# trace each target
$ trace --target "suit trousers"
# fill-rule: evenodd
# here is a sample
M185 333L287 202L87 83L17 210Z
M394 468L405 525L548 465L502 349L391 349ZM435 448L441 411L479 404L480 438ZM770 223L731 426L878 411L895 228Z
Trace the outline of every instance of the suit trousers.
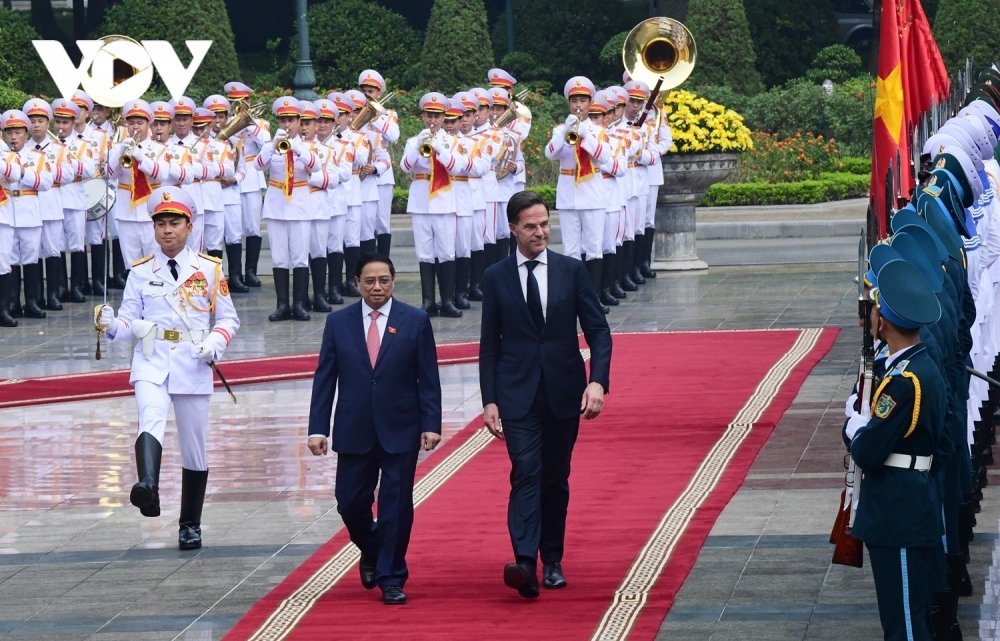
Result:
M197 253L203 252L203 250L206 222L206 216L200 211L194 215L192 222L192 230L189 236L186 244L188 248Z
M86 239L85 235L86 223L86 210L64 209L64 230L67 247L67 251L72 252L84 251L86 246Z
M649 193L639 193L637 200L638 200L636 214L634 220L633 235L628 239L633 239L636 237L644 234L648 200Z
M473 228L471 234L470 247L471 251L482 251L484 248L484 235L483 230L485 225L486 215L486 210L473 210L473 215L472 220Z
M227 204L224 205L224 233L226 245L234 245L242 243L243 237L242 213L240 204Z
M203 217L205 226L204 228L203 251L216 250L223 250L225 242L225 215L224 210L206 210Z
M881 623L886 641L931 641L930 617L933 564L933 547L920 547L902 548L867 545L876 591Z
M63 220L43 220L40 258L49 258L58 257L61 253L65 251L66 246Z
M578 260L583 254L590 260L601 257L602 253L606 214L604 209L588 209L586 210L563 210L559 212L564 254Z
M311 220L286 220L268 219L268 228L273 267L289 269L309 267L309 250L311 226Z
M363 201L361 209L362 213L360 224L360 239L363 241L374 240L376 236L376 226L377 222L379 201Z
M327 240L327 253L343 253L345 245L345 231L346 215L332 216L329 222Z
M405 560L413 521L413 486L418 455L417 451L394 454L386 453L377 439L373 449L365 454L352 454L338 453L335 492L337 507L352 540L367 559L376 559L376 582L381 586L403 586L409 575ZM374 521L372 509L375 498L374 492L377 485L379 489L378 500L378 521Z
M624 230L625 208L620 206L616 211L605 211L605 222L603 244L603 254L614 254L622 244L624 239Z
M379 191L378 212L376 220L375 231L377 235L391 233L391 223L390 225L392 203L394 191L394 184L381 184L377 186Z
M457 230L455 246L455 253L457 258L468 258L471 256L474 221L473 216L458 216L456 219Z
M42 232L42 226L36 227L13 227L10 260L10 265L31 265L38 262L40 255Z
M362 206L348 205L344 229L344 247L360 247L361 231Z
M415 249L418 261L433 263L436 259L441 262L454 261L456 256L457 215L453 213L447 214L433 214L413 213L411 216Z
M497 237L496 233L498 217L503 217L506 221L506 216L505 212L500 212L498 202L487 201L486 205L486 209L484 213L484 225L482 229L482 236L484 244L495 244Z
M0 275L6 275L12 271L12 258L14 238L14 227L0 222Z
M539 387L531 407L525 416L516 420L503 420L505 441L512 466L510 477L511 487L508 509L508 527L515 556L533 559L540 555L543 563L561 562L563 555L566 519L569 499L569 482L571 454L579 431L579 416L560 418L554 415L548 403L544 382L540 382Z
M263 200L261 190L241 193L241 201L243 232L245 236L260 236L261 221Z
M496 202L496 211L497 213L495 221L496 228L495 233L495 239L506 239L510 237L510 229L507 216L507 201Z
M647 203L644 228L655 228L655 213L660 185L651 185Z
M316 219L310 221L309 256L310 259L319 258L326 258L328 239L330 235L330 218Z
M174 409L183 468L198 471L207 471L206 435L212 394L169 394L167 380L162 385L146 381L136 381L134 386L139 418L139 434L148 432L163 445L167 420L171 404ZM182 345L181 349L186 349L187 345Z

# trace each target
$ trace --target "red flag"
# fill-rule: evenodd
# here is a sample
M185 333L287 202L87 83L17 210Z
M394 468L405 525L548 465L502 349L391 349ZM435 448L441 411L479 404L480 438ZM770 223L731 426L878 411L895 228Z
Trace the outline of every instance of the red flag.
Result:
M889 172L900 196L907 199L915 185L914 171L911 165L910 132L924 113L930 109L933 102L943 102L949 98L950 81L944 64L919 0L882 0L879 61L874 118L874 132L871 189L881 237L886 236L886 223L888 219L886 185ZM891 194L892 204L896 203L895 194Z
M147 201L153 191L146 176L138 167L138 162L135 162L132 167L132 182L130 186L130 207L133 208Z
M429 198L433 198L438 194L451 188L451 182L450 177L444 165L438 159L436 151L432 156L431 161L431 165L429 187Z
M592 178L599 170L589 153L582 149L582 145L577 144L575 150L577 163L575 175L575 183L577 186L586 180Z

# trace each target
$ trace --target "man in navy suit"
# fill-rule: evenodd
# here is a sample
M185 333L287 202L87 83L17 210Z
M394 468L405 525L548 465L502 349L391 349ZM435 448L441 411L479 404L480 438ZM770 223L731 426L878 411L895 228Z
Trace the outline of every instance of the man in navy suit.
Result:
M508 525L516 561L505 566L504 583L528 599L539 596L536 562L539 555L543 564L543 586L552 590L567 586L561 565L568 503L571 453L577 437L580 415L593 420L602 410L604 394L608 392L612 343L610 330L585 265L581 261L548 250L549 224L548 208L538 195L524 190L513 195L507 205L507 217L518 252L489 268L482 279L483 303L480 356L480 379L485 425L494 436L505 441L512 464ZM577 329L578 319L591 352L591 370L589 380L579 348Z
M308 446L314 455L327 454L335 390L339 389L332 435L332 448L338 455L335 493L340 513L354 543L361 551L360 571L362 584L367 590L379 585L385 605L406 604L403 586L408 576L405 559L413 518L412 492L419 450L432 450L440 441L442 415L441 392L434 337L428 313L392 298L395 270L389 258L376 254L369 254L357 262L356 278L363 300L327 317L311 399ZM378 523L372 519L375 485L379 485Z

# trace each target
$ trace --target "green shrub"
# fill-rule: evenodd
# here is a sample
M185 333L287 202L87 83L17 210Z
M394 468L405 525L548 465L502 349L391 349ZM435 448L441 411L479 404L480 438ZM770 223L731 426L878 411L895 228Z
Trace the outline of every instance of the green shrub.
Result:
M833 95L827 97L824 103L824 121L827 128L824 134L837 140L840 151L846 155L867 156L871 155L874 94L874 85L869 76L862 76L835 85Z
M539 195L550 209L555 209L556 195L556 186L553 184L538 184L527 188L527 191L531 191Z
M996 0L940 0L933 26L934 36L949 72L953 74L965 65L966 58L973 58L977 61L992 62L1000 44L1000 14L997 10Z
M691 87L697 84L725 85L740 93L753 96L764 88L755 66L756 57L742 0L690 0L687 25L696 41L698 49L697 65L688 82Z
M748 126L753 130L777 134L781 138L788 138L799 132L823 133L827 130L824 114L824 105L827 99L827 95L822 87L807 81L800 79L789 83L783 87L775 87L750 99L747 109L744 115Z
M435 0L429 19L421 60L421 79L423 85L444 93L450 97L454 92L481 84L488 71L494 64L486 13L482 0Z
M782 86L791 79L803 77L818 52L825 47L838 42L837 23L832 0L752 0L746 3L746 13L755 50L758 54L756 67L767 87Z
M787 204L807 204L863 197L867 195L870 184L870 177L843 173L821 173L818 179L787 183L743 183L739 184L719 183L711 186L707 195L698 205L703 207L722 206L770 205Z
M183 64L189 64L191 57L184 40L212 40L213 44L200 66L186 92L199 103L207 95L221 92L225 83L241 77L234 45L234 38L226 10L224 0L172 0L167 4L154 0L123 0L108 10L101 28L101 33L124 34L136 40L169 40ZM151 87L152 92L162 92L165 88L158 78Z
M498 66L510 73L517 79L518 84L526 84L537 88L540 82L546 85L552 85L546 79L550 72L547 66L539 64L533 55L525 52L515 51L504 56Z
M359 74L368 67L378 70L390 88L411 87L417 80L403 81L411 68L417 69L415 62L420 50L419 38L406 19L370 0L329 0L308 7L308 15L311 58L318 88L324 89L333 88L344 90L356 87ZM263 86L278 85L291 87L298 56L296 25L286 65L274 77L260 78L259 83Z
M798 134L781 140L777 135L757 131L753 137L753 148L740 154L740 158L736 168L726 181L732 183L785 183L816 179L821 173L840 169L839 162L839 153L835 141L810 134Z
M628 31L623 31L611 37L607 42L599 54L599 58L601 62L609 66L620 66L622 63L622 54L625 41L628 35Z
M708 100L726 106L726 108L731 109L742 115L748 114L751 97L735 91L731 87L724 85L699 85L690 91Z
M857 175L870 176L871 172L872 161L870 157L842 157L837 163L839 172Z
M5 84L31 93L55 95L56 90L47 71L30 41L41 39L37 31L30 25L27 12L0 9L0 67L0 84ZM23 101L16 108L23 106Z
M31 98L31 96L12 86L5 84L0 84L0 113L12 109L22 109L23 105Z
M826 47L818 52L806 76L809 80L821 85L827 78L834 83L842 83L862 74L862 61L859 55L849 47L837 44Z

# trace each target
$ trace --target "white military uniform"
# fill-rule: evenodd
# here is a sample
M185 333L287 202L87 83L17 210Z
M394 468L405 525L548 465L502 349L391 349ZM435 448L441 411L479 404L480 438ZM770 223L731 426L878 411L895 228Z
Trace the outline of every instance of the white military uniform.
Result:
M485 203L481 187L481 179L490 169L489 162L478 153L478 140L460 134L451 137L458 154L469 161L465 164L458 164L452 178L452 187L455 193L457 215L456 258L470 258L473 250L478 251L482 249L482 235L474 228L476 206ZM474 185L479 187L478 203Z
M503 151L504 140L501 133L487 122L473 131L479 142L479 151L489 164L489 169L482 177L482 187L485 203L484 217L482 228L482 243L487 244L496 244L498 226L502 221L506 221L506 212L500 208L498 182L496 176L495 167Z
M1 182L10 200L10 205L3 210L9 214L10 224L13 230L12 250L10 256L10 265L31 265L38 262L40 255L43 222L39 194L51 188L54 176L45 168L44 154L33 149L33 145L29 142L24 145L13 161L21 165L20 179L4 176Z
M268 187L267 178L264 173L257 168L255 161L262 148L271 140L270 125L266 120L259 119L256 125L243 130L236 136L236 144L240 154L237 177L241 199L243 231L244 236L261 236L262 201L262 192Z
M400 164L402 170L414 177L409 192L407 210L411 215L416 253L419 262L433 263L436 259L442 262L455 260L455 242L457 231L457 211L454 191L451 184L431 196L432 160L436 160L440 167L450 175L458 167L471 165L471 159L463 156L451 142L451 138L442 129L423 141L437 148L431 158L425 158L418 152L423 137L430 133L425 129L420 135L411 138L407 141Z
M82 133L75 130L73 135L77 137L81 136L91 144L95 163L95 177L105 178L107 170L101 166L106 164L109 158L110 144L110 138L105 129L88 124ZM111 238L118 238L117 223L113 214L113 205L107 215L107 222L103 219L91 220L87 218L85 226L86 245L100 245L104 243L106 234L110 234ZM112 189L116 188L116 180L108 178L108 184Z
M178 277L174 278L168 265L169 260L158 246L153 253L133 263L115 325L108 329L107 338L114 343L125 343L138 338L132 361L130 383L134 386L139 414L139 433L149 432L162 444L170 405L174 406L183 466L187 470L207 471L206 434L210 401L213 390L213 370L196 356L196 346L215 334L216 359L234 337L240 325L219 260L185 248L175 258Z
M384 159L387 166L379 171L376 182L379 195L377 216L375 222L375 236L391 233L390 219L395 181L391 158L388 153L388 145L398 142L400 134L397 112L390 110L369 123L365 130L376 154L376 162L383 157L380 152L384 152ZM376 70L366 69L359 76L358 82L361 87L368 85L376 88L385 93L386 87L384 79Z
M288 139L294 148L286 154L277 153L273 144L266 145L257 156L254 162L258 170L269 170L270 179L264 201L263 216L268 222L273 267L286 269L309 268L309 246L312 214L310 208L308 179L318 166L318 159L308 143L297 137ZM292 185L288 184L286 178L286 163L289 159L293 164Z
M44 155L46 168L52 174L53 180L51 189L39 192L39 206L43 225L40 258L55 258L66 250L65 240L62 186L71 182L75 176L75 168L70 165L65 145L46 138L41 143L29 138L27 145Z
M659 187L664 184L662 164L662 155L667 154L673 144L672 133L665 114L658 129L655 123L655 113L646 122L649 128L649 140L648 147L653 157L653 164L648 166L648 175L649 193L644 224L645 229L655 229L655 213Z
M330 163L336 165L343 174L339 182L328 187L326 191L326 206L330 214L326 239L326 251L328 255L333 253L342 254L345 246L345 223L347 215L347 194L351 180L356 177L353 167L355 154L355 146L344 139L331 135L327 140L320 143L329 149Z
M0 159L0 186L3 190L0 194L0 276L11 273L13 261L14 229L14 205L11 193L12 188L19 188L21 176L21 168L16 154L8 149Z
M366 138L368 143L370 162L375 168L376 173L358 181L361 189L362 211L360 237L362 241L375 240L377 233L390 233L386 231L378 231L380 223L388 230L388 217L380 222L382 191L379 181L381 176L388 173L392 182L388 183L391 187L394 183L391 166L392 162L381 129L375 130L371 122L362 132ZM391 196L390 198L390 214L391 212ZM380 120L386 120L384 115ZM374 160L370 160L373 153Z
M348 157L353 156L352 165L352 174L345 186L346 209L347 213L344 230L343 243L344 247L360 247L363 212L362 189L359 173L360 168L368 163L371 152L367 137L351 130L347 130L341 133L343 139L347 141L352 149L348 151Z
M117 222L123 257L126 263L130 263L152 253L156 246L152 224L145 205L145 199L136 194L136 203L132 203L132 187L134 178L141 173L149 184L151 189L156 189L161 179L170 175L170 164L162 158L164 146L147 138L138 144L133 153L134 163L131 169L124 169L120 163L121 156L131 143L130 138L112 147L109 164L109 174L118 180L118 192L113 211Z
M336 201L338 191L343 191L341 186L351 179L351 163L343 152L346 146L338 143L335 149L317 141L309 141L310 147L317 157L317 168L308 179L310 197L313 202L311 206L313 215L309 252L311 258L326 258L328 251L328 243L331 233L330 227L332 218L340 207ZM340 219L340 240L342 253L343 225L342 214L336 216Z
M73 132L65 141L68 162L73 171L73 179L61 188L65 235L68 252L83 252L87 243L86 232L87 213L84 181L92 179L97 175L97 164L93 148L87 136Z
M624 241L625 231L625 209L627 202L627 195L622 188L622 180L628 173L625 152L625 140L620 131L608 134L612 150L611 159L600 164L602 179L606 193L606 208L604 234L602 246L603 255L615 254Z
M225 242L225 208L223 198L222 178L232 178L236 175L229 144L210 138L200 138L195 148L195 156L205 169L203 177L195 177L194 182L201 185L205 228L203 247L205 251L223 251Z

